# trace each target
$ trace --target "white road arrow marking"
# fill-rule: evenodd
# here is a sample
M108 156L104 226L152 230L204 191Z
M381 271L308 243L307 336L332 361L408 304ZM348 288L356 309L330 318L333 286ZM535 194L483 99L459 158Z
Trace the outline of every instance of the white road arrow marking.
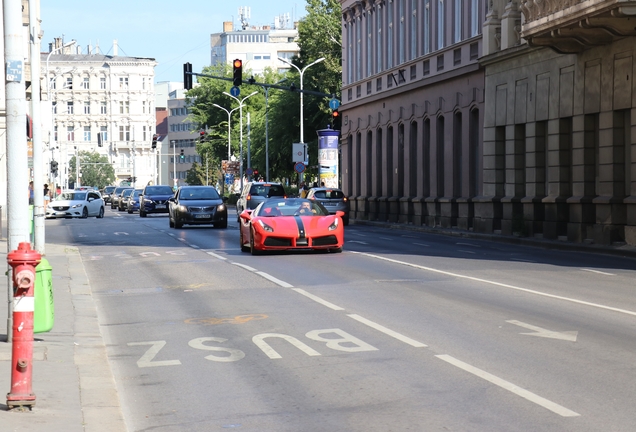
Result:
M154 256L160 256L160 254L155 252L143 252L138 254L143 257Z
M350 243L356 243L366 245L369 243L361 241L350 240L350 241L347 242Z
M166 254L175 255L186 255L185 252L177 250L178 251L166 251Z
M578 333L578 331L574 331L558 332L545 329L529 324L525 323L515 320L509 320L505 322L507 322L533 331L536 333L520 333L526 335L563 340L567 341L576 342Z
M114 232L114 235L127 235L125 236L130 235L126 232Z

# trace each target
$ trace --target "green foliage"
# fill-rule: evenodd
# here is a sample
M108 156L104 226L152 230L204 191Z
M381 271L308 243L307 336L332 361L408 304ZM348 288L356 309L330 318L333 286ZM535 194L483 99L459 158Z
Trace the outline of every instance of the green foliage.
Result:
M97 186L100 190L106 186L114 184L115 178L115 173L112 164L108 161L108 157L95 152L84 151L80 151L79 155L81 175L81 180L80 184L84 186ZM69 182L76 183L76 156L73 156L69 162Z

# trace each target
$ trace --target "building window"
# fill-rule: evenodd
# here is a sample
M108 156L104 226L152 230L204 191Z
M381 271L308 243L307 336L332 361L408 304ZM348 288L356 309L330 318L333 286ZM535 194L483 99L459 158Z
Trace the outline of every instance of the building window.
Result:
M442 71L444 68L444 55L441 55L437 56L437 71Z
M422 32L423 34L423 49L422 49L424 56L430 52L430 39L431 41L430 34L431 30L430 19L430 0L424 0L425 4L424 3L423 24Z
M142 89L145 90L146 88L146 77L142 77Z
M67 77L65 87L67 89L71 89L73 88L73 84L72 77Z
M142 113L145 114L146 112L146 103L147 105L146 101L142 101Z
M107 114L107 103L106 101L102 101L101 103L100 101L100 113L103 114Z
M49 83L50 81L50 88L51 90L55 90L57 88L56 85L56 76L54 75L50 78Z
M67 141L74 141L74 126L70 125L72 126L67 126Z
M85 101L84 104L84 114L90 114L90 103L89 101Z
M121 125L123 126L119 126L119 141L130 141L130 126L125 126Z
M127 101L120 101L120 114L129 114L129 102Z
M454 57L454 65L456 66L461 64L461 49L459 48L457 49L455 49L453 53Z
M445 12L444 4L444 0L438 0L437 21L437 48L441 50L444 46L444 26L445 22L444 18Z
M430 74L430 60L425 60L423 63L423 76L426 76Z
M356 80L358 81L362 79L362 67L363 63L362 58L362 36L361 32L362 28L362 23L360 18L356 22Z
M148 127L147 126L143 126L142 131L142 138L143 142L147 142L146 141L148 137L147 131Z
M108 131L107 126L101 126L100 129L100 133L102 137L102 142L104 142L108 140Z
M106 78L104 77L100 77L100 89L105 90L106 88Z
M382 23L383 9L379 4L376 9L376 25L377 29L376 40L376 68L375 73L380 73L383 69L383 51L384 43L383 45Z
M404 11L404 2L407 0L398 0L398 17L399 21L398 26L398 64L404 63L405 61L406 41L405 43L406 36L405 31L406 33L405 24L406 26Z
M471 36L477 36L480 32L480 15L479 0L471 0Z
M387 69L393 68L393 6L394 8L393 0L389 0L387 7L388 20L387 31Z
M57 124L54 128L54 141L58 141L58 127Z
M127 90L128 88L128 78L126 77L120 77L119 80L119 88L122 90Z
M54 101L53 100L52 105L53 114L57 114L58 113L57 110L57 101Z
M382 78L377 78L376 81L376 91L381 91L382 89Z
M352 37L353 39L352 22L349 22L346 29L347 35L347 54L346 52L347 60L347 83L350 84L353 82L353 72L354 68L353 61L353 54L352 52L353 48Z
M417 0L411 0L410 8L411 12L411 15L409 19L409 27L410 27L409 31L411 35L410 42L410 53L409 60L414 60L417 56Z
M460 42L462 39L462 0L455 0L454 9L454 29L453 42L456 43Z
M369 81L367 83L367 95L371 94L372 92L372 83L373 82Z
M83 129L83 140L87 142L91 141L91 130L90 126L84 126Z
M417 69L416 65L411 65L410 68L410 79L413 80L417 78Z
M365 78L373 74L373 51L372 22L372 15L369 10L366 15L366 30L367 34L366 51L366 58L367 62L366 69L367 67Z
M69 101L68 103L67 101L67 114L74 114L73 102Z
M82 85L83 89L89 89L89 77L85 77L84 76Z
M478 43L473 43L471 44L470 45L470 59L472 60L476 60L478 57Z

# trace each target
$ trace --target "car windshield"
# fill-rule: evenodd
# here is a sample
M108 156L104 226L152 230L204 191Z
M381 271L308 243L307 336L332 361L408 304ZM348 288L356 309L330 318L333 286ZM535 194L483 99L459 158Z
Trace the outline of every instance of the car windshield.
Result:
M145 195L172 195L173 193L173 189L168 186L155 186L151 187L147 187L145 190Z
M56 200L61 201L61 200L78 201L82 201L86 199L86 192L64 192L56 198Z
M209 200L220 199L218 192L213 188L185 188L180 191L179 198L182 200Z
M130 194L134 191L131 189L127 190L124 190L122 194L124 197L127 196L132 195Z
M142 190L134 190L133 194L132 195L133 197L137 197L141 194Z
M314 196L319 199L342 199L344 198L344 194L342 191L338 190L320 190L315 192Z
M114 191L115 187L108 187L104 188L104 193L110 193Z
M295 216L326 216L330 214L322 205L314 201L305 199L287 199L283 200L277 199L269 200L260 206L257 216L264 217Z
M269 184L257 184L251 186L250 191L250 195L257 196L269 197L278 196L284 196L284 190L281 185Z

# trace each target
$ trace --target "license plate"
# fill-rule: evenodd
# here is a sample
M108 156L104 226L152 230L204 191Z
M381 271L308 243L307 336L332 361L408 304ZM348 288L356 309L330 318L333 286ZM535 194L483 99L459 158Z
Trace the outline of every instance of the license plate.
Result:
M210 215L208 214L199 214L195 215L195 218L210 218Z
M165 209L166 207L166 205L162 204L156 204L155 208L158 209Z

